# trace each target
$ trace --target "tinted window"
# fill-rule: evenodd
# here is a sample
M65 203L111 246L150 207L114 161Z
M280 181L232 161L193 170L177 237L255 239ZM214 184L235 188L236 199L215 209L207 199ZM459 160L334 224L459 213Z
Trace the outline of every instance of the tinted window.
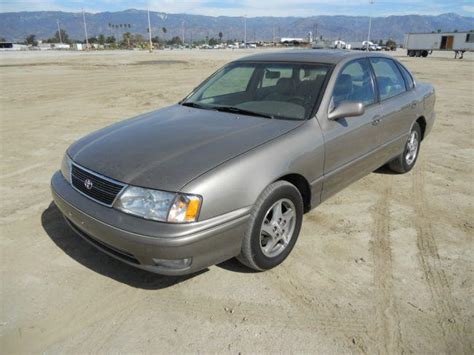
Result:
M399 65L399 67L405 80L407 89L409 90L413 88L414 86L413 78L406 68L401 65Z
M357 60L347 65L339 75L333 93L333 102L336 107L339 104L343 101L348 101L361 102L365 105L369 105L375 102L375 93L373 85L369 66L367 60Z
M381 101L382 100L395 96L405 91L406 91L405 82L400 71L394 61L390 59L382 58L370 58L373 67L377 82Z
M202 94L202 98L206 98L229 94L241 92L245 91L248 85L254 71L254 67L243 66L241 67L230 68L226 73L226 75L220 77L215 81L213 85L207 88Z

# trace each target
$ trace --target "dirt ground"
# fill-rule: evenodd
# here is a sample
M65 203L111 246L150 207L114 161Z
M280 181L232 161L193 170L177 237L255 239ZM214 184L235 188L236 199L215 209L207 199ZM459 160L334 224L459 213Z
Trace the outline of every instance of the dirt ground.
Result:
M473 261L473 165L474 55L467 55L463 61L452 59L452 54L438 54L428 58L409 58L397 53L419 80L433 82L437 91L437 120L432 134L423 142L421 155L414 170L406 175L394 175L381 171L367 176L306 215L299 241L289 258L280 267L264 273L253 273L231 260L192 277L174 278L156 275L132 268L96 251L69 230L52 201L49 189L49 179L59 167L63 153L72 142L87 133L122 119L175 103L218 67L251 51L196 51L147 52L125 51L92 53L54 52L0 53L1 156L0 175L0 225L1 271L0 352L5 353L156 352L160 353L211 352L248 353L262 352L371 353L474 353Z

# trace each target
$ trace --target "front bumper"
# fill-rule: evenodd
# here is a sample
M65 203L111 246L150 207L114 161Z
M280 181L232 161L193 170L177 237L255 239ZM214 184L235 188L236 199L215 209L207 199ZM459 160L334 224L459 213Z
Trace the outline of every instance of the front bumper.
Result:
M250 208L244 208L207 220L189 224L171 224L145 220L96 203L78 192L65 180L59 171L54 174L51 183L51 188L54 201L56 205L62 213L73 230L91 244L109 255L130 265L156 273L168 275L179 275L190 274L238 255L241 249L242 238L248 225ZM183 259L191 259L191 264L179 269L157 265L156 259L176 260Z

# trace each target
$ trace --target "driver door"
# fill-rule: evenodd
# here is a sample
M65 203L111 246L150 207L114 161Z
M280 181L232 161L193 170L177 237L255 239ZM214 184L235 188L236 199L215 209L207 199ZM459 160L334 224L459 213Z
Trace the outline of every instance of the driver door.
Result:
M375 90L374 81L369 62L365 59L359 59L347 63L339 73L332 95L330 111L344 101L362 102L365 107L365 112L362 116L325 120L321 124L325 141L325 163L324 172L325 176L322 195L322 200L326 199L358 179L371 172L378 167L374 157L378 143L377 137L378 133L377 123L382 113Z

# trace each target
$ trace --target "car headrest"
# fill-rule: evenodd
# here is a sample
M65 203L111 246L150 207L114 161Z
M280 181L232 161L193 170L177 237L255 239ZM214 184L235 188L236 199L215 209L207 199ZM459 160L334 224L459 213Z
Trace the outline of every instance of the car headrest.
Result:
M347 74L344 74L340 75L336 83L336 85L334 91L334 95L337 96L346 96L352 93L353 86L352 82L352 78L351 75Z
M280 78L277 83L276 87L276 91L283 94L293 94L296 88L296 86L292 78Z

